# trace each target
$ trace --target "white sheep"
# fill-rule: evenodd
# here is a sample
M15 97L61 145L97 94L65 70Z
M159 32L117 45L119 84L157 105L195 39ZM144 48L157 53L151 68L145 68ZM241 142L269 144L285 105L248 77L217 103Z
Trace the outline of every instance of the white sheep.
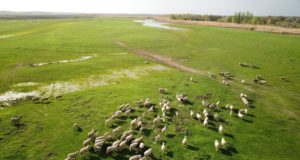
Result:
M218 151L220 147L220 144L218 140L215 140L214 144L215 146L215 150Z
M242 119L244 118L244 114L243 114L240 112L238 112L238 117Z
M155 138L155 142L157 142L161 141L161 137L159 133Z
M221 145L224 150L227 146L227 143L224 138L223 136L221 139Z
M216 107L220 107L219 106L221 102L222 101L217 101L216 103Z
M156 124L160 122L160 116L158 116L153 120L153 124Z
M123 141L119 144L119 150L123 150L121 149L125 148L126 144L127 146L127 141L125 140Z
M230 111L230 118L232 116L233 112L234 111Z
M224 129L222 125L219 125L218 132L221 134L223 134Z
M113 142L112 146L118 146L121 142L121 140L115 140L117 141Z
M140 149L143 149L145 147L144 143L140 143L139 146Z
M179 116L179 112L177 111L175 111L175 115L178 117Z
M208 124L208 118L206 116L203 122L203 126L206 127Z
M82 155L88 152L89 152L90 146L86 146L87 147L83 147L81 150L80 148L80 153L79 151L80 155Z
M74 159L78 156L79 152L77 151L72 153L71 153L67 155L68 158L73 159Z
M187 143L187 136L184 136L184 137L182 141L182 145L186 145Z
M113 135L114 134L115 134L120 131L121 128L119 127L115 128L112 130Z
M133 138L132 134L131 134L129 135L125 138L126 143L127 142L130 142Z
M167 127L168 126L164 126L161 130L161 133L164 134L165 134Z
M190 110L190 114L192 118L194 115L194 114L193 110Z
M131 157L130 156L129 160L138 160L142 158L142 156L140 155L135 155Z
M118 147L119 146L109 146L108 148L107 146L106 153L106 154L110 154L112 152L117 151Z
M162 142L161 150L164 154L166 148L165 144L166 143Z
M138 146L138 143L131 143L129 147L130 152L131 151Z
M201 120L201 115L198 113L197 112L196 117L198 120Z
M83 143L83 145L84 147L89 145L91 143L92 139L90 138L86 139Z
M144 152L144 156L146 157L150 156L152 152L152 148L150 148Z
M133 140L132 143L139 143L143 141L143 136L139 138Z

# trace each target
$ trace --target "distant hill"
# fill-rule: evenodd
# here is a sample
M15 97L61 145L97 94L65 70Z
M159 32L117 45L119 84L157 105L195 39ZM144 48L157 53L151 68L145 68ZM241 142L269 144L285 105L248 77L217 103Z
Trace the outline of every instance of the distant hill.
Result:
M0 11L0 19L23 19L42 18L46 18L44 19L51 18L83 18L102 17L145 17L150 17L159 16L161 15L149 14L110 14L92 13L71 13L53 12L35 12L37 11L31 12L23 12L5 11Z

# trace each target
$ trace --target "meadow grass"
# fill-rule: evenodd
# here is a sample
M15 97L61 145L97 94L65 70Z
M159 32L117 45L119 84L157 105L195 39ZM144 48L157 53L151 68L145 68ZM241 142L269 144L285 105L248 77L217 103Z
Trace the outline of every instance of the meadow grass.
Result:
M92 75L107 74L117 70L157 64L151 61L149 65L144 63L145 59L135 55L129 51L116 45L114 41L119 40L125 42L132 48L138 48L169 57L185 65L207 72L211 71L216 74L222 71L230 71L238 79L244 79L251 83L256 74L260 74L269 82L270 86L261 86L252 84L248 86L241 85L236 79L233 86L226 86L219 83L220 79L213 80L202 75L195 75L170 68L169 70L160 72L151 71L149 75L142 76L137 79L121 79L110 85L97 87L63 95L62 100L51 99L49 104L35 104L30 101L23 101L0 111L0 159L64 159L67 154L80 149L90 130L96 128L102 134L111 129L104 125L104 121L123 103L129 103L134 104L137 100L151 97L154 103L158 103L159 97L164 96L158 92L158 87L165 87L169 89L168 97L172 98L171 105L180 111L180 119L173 118L166 123L168 136L164 137L167 147L167 154L160 153L160 144L153 144L153 138L158 132L153 129L145 140L146 146L154 148L154 159L250 159L265 159L276 160L287 159L296 160L300 155L300 140L299 103L300 75L299 71L300 49L300 36L254 32L245 30L183 25L175 26L186 28L185 32L146 27L128 18L97 18L90 19L37 20L1 20L0 35L27 32L20 35L0 40L0 93L15 89L13 85L24 82L37 82L45 85L50 83L88 77ZM246 121L241 120L236 117L229 117L229 112L218 108L218 113L229 123L225 125L225 137L232 147L230 153L215 152L213 141L222 137L216 132L214 127L204 128L200 122L190 118L189 113L190 108L198 112L202 111L201 102L196 96L211 93L210 102L222 101L222 105L229 103L238 108L242 108L242 103L239 97L240 92L246 93L254 103L254 108L250 108ZM77 58L96 54L94 58L84 61L71 63L47 65L38 67L28 67L29 64ZM115 153L110 156L90 154L78 159L126 159L135 153L123 152L120 154ZM179 105L174 99L176 92L187 94L194 105ZM22 121L25 125L18 128L11 125L10 118L16 115L23 115ZM188 128L192 134L188 136L189 147L181 147L181 141L184 135L184 128ZM243 62L257 65L261 69L240 68L238 62ZM73 131L72 126L75 122L79 123L84 131L80 132ZM131 120L127 119L122 126L122 130L126 129ZM286 76L290 82L284 82L280 80L280 76ZM134 115L139 114L146 109L138 108ZM198 82L190 82L188 77L192 77ZM34 86L19 90L34 90ZM159 112L147 116L149 120ZM181 131L176 131L175 127L183 127Z

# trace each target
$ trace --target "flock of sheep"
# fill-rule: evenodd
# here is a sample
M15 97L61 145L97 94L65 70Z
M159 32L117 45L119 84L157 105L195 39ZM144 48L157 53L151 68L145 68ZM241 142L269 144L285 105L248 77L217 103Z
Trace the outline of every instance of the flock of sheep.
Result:
M168 98L160 98L159 105L154 105L150 98L143 100L136 101L136 107L133 107L129 104L123 104L118 107L118 110L105 120L105 125L110 126L114 126L122 118L131 119L128 128L124 128L120 126L115 127L110 131L100 135L98 131L93 130L87 134L87 139L83 141L83 147L78 151L68 154L66 160L73 160L90 152L101 154L107 154L104 156L108 156L113 153L119 153L124 150L134 154L128 160L143 160L153 156L153 149L144 143L144 138L148 136L144 133L146 129L158 130L157 134L151 138L153 139L155 144L161 144L160 149L163 154L167 151L166 141L163 141L164 137L168 131L167 121L172 122L171 118L176 118L180 119L180 114L185 115L183 111L180 113L178 108L170 104L170 99ZM235 112L233 105L229 104L222 106L220 101L213 103L209 103L207 99L203 99L202 102L203 110L196 109L194 110L190 110L191 119L201 122L204 127L208 127L209 122L213 121L219 124L218 129L219 134L223 135L225 130L222 124L224 121L223 117L214 112L217 109L221 107L229 111L231 117ZM241 100L245 107L237 111L237 116L242 119L248 114L249 101L246 94L241 93L240 96ZM221 136L219 141L217 138L214 142L214 146L216 151L228 149L228 144L223 136ZM178 103L176 104L188 104L190 101L186 95L184 94L177 93L175 97ZM188 146L188 133L185 134L182 140L182 146ZM169 90L165 88L159 88L159 93L165 93ZM145 108L141 114L135 114L139 108ZM77 131L80 127L76 122L73 126ZM150 115L150 120L145 117Z

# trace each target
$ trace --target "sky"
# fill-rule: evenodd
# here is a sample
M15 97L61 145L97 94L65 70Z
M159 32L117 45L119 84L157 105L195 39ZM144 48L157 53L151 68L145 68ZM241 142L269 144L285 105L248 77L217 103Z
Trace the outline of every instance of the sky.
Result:
M181 13L202 14L231 15L238 11L249 11L256 15L266 16L271 15L296 16L300 16L300 0L0 0L0 11L36 11L59 12L67 12L90 13L128 13L135 14L133 13L158 14L172 14Z

